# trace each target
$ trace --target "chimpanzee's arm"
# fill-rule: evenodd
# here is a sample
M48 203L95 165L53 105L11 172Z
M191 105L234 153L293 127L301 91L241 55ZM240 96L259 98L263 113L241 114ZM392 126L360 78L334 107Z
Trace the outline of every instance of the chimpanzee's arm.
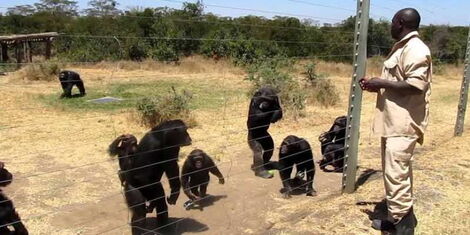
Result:
M220 184L224 184L224 178L222 174L215 163L214 164L213 160L210 158L207 159L207 164L209 165L205 166L208 168L211 173L218 177L219 181Z
M179 172L179 167L177 161L170 161L166 166L165 172L169 180L170 187L171 189L171 193L168 199L168 203L171 204L175 204L179 196L181 185L180 177Z
M191 192L190 181L190 177L189 175L191 167L191 162L188 160L186 160L183 166L181 178L181 182L183 187L183 190L185 194L188 198L192 200L196 200L198 198L193 194Z

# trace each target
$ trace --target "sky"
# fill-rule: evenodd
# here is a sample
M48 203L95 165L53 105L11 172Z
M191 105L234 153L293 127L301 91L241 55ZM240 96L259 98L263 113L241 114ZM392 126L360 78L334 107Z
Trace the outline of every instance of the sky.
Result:
M234 17L238 16L251 15L265 16L269 18L276 15L287 16L292 16L300 18L306 18L317 21L321 24L326 23L337 23L349 16L354 15L357 2L356 0L204 0L205 8L205 12L210 12L222 16L229 16ZM470 24L470 0L371 0L371 9L370 16L375 19L383 19L390 20L395 12L401 8L410 7L414 7L420 12L422 19L422 24L440 24L459 25L466 26ZM173 8L181 8L181 0L118 0L120 10L138 6L143 7L158 7L167 6ZM7 7L18 5L32 4L40 1L38 0L0 0L0 11L4 12ZM89 0L77 0L81 9L86 8ZM195 0L186 0L190 2L195 2Z

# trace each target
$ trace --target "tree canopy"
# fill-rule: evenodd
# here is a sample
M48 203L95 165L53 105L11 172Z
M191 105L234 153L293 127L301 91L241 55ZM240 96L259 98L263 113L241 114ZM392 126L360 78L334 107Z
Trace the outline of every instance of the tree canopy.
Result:
M78 11L77 2L72 0L41 0L34 5L21 5L9 8L5 15L0 15L0 34L17 34L55 31L62 34L55 43L54 49L57 54L70 61L92 61L126 59L133 60L141 60L147 58L172 61L176 60L181 56L200 54L215 58L231 57L236 63L247 64L255 60L277 55L288 57L320 57L325 60L340 61L350 61L352 57L354 33L354 16L349 17L339 24L331 25L319 25L313 20L303 20L293 17L278 16L271 18L253 15L234 18L219 16L204 11L204 7L201 2L191 3L184 3L181 9L164 7L158 8L137 8L121 11L116 0L91 0L83 11ZM467 27L430 25L422 27L421 32L422 37L432 50L434 58L443 62L456 63L464 58L466 46ZM371 19L368 37L368 56L385 56L393 44L389 31L390 25L388 21Z

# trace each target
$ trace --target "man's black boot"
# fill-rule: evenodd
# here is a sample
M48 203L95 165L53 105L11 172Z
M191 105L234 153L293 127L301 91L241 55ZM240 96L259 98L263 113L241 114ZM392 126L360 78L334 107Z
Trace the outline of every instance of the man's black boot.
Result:
M373 219L371 227L377 230L384 231L393 231L395 229L395 225L391 222L387 220Z
M414 229L417 225L417 222L418 224L415 214L414 216L413 208L411 208L407 215L406 215L402 218L400 222L399 222L395 225L396 231L394 234L399 235L414 235Z

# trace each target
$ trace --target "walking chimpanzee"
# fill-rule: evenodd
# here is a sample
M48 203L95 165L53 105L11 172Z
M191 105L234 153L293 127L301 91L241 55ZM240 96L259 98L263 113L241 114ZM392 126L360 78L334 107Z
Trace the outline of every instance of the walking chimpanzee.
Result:
M310 145L305 139L297 137L298 136L288 135L283 141L280 147L279 154L279 171L283 186L282 192L286 198L289 198L292 192L296 189L304 190L307 196L312 196L316 195L316 191L313 186L313 182L315 173L315 167L313 155ZM291 180L291 175L294 165L297 171L296 177ZM306 175L306 181L302 180Z
M253 162L252 169L255 173L255 175L264 178L272 178L273 174L268 171L272 166L270 160L273 154L274 144L272 137L268 132L269 125L282 119L283 113L280 100L277 93L273 87L265 86L256 91L250 102L247 124L248 130L248 143L253 153Z
M346 116L341 116L336 118L334 122L329 131L323 133L319 136L319 140L321 143L321 150L323 157L319 163L320 169L325 170L326 166L331 165L335 168L333 171L338 172L342 172L344 163L344 149L346 129L346 123L347 121Z
M16 211L12 201L5 195L0 188L0 234L28 235L28 231L22 222L17 212ZM12 182L13 178L12 174L4 167L4 163L0 161L0 187L6 187ZM9 226L13 227L13 233L9 228Z
M224 178L222 174L212 159L203 150L196 149L190 153L185 161L182 169L181 180L184 192L190 200L185 203L184 206L188 211L192 205L197 204L198 201L204 199L206 196L207 189L210 178L209 172L213 174L218 177L220 185L225 183Z
M68 70L64 70L59 73L59 78L63 92L61 96L61 98L68 98L77 97L75 96L81 97L86 95L84 84L78 73L73 71ZM79 90L80 94L78 95L73 96L72 94L72 90L73 86L77 86Z
M149 203L147 214L156 207L157 215L157 219L160 224L166 224L168 221L168 209L167 202L172 205L176 204L180 191L181 185L179 167L177 162L179 154L180 147L191 145L192 141L188 133L186 124L181 120L170 120L164 122L153 128L140 140L137 147L137 151L132 158L133 169L127 172L130 185L139 189L142 194ZM160 181L164 173L167 176L170 184L171 192L169 196L165 199L165 191Z

